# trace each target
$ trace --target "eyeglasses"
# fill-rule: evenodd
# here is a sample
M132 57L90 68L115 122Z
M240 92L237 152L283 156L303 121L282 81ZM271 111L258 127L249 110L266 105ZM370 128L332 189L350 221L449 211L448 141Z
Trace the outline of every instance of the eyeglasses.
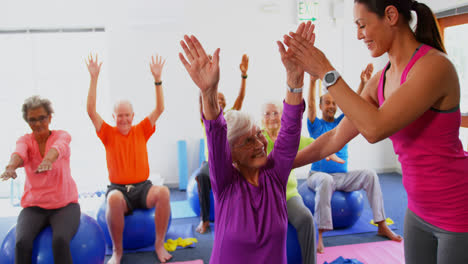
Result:
M260 141L262 144L262 139L264 138L263 131L264 130L259 130L254 136L250 136L245 139L242 143L235 146L233 147L250 149L256 146L257 141Z
M264 114L265 118L271 118L279 116L279 112L273 111L271 112L265 112Z
M32 124L30 125L37 123L35 122L39 122L41 123L48 119L48 116L42 115L37 118L30 118L26 121L30 124Z

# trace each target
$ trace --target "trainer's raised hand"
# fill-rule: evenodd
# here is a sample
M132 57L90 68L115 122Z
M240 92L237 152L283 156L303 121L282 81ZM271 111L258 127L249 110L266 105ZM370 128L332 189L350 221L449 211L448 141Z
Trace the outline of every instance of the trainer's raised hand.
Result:
M295 58L298 60L306 72L315 77L322 79L327 72L334 69L322 51L315 47L315 35L314 31L315 27L306 27L309 23L303 23L299 26L304 25L304 30L307 30L305 34L302 32L291 32L287 35L284 36L284 42L293 53Z
M287 79L288 85L292 88L303 87L304 69L302 65L299 60L295 57L295 53L289 48L287 50L281 41L277 41L282 62L286 70L287 74ZM302 36L306 40L314 44L315 39L315 35L313 34L313 30L315 26L310 22L306 23L303 23L298 26L296 33Z

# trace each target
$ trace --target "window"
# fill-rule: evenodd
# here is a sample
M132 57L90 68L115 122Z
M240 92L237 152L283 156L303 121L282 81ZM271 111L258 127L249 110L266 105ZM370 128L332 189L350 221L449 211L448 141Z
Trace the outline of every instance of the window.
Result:
M468 113L468 46L465 44L468 43L468 14L463 14L439 19L440 24L444 40L444 42L449 58L455 66L459 77L461 94L460 103L460 108L462 113ZM464 146L468 146L468 128L460 128L460 138L462 141Z

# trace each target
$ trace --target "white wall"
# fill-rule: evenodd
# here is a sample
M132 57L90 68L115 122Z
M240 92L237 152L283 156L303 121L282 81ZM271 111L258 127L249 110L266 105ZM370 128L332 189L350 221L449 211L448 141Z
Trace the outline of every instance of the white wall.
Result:
M163 75L166 110L158 121L156 132L148 144L151 171L165 177L165 183L178 183L177 150L177 141L183 139L188 140L189 160L189 172L194 171L198 162L198 141L202 136L198 110L198 92L179 60L178 54L181 50L179 43L184 34L195 34L209 52L221 47L221 76L220 89L227 97L228 107L232 105L240 85L240 72L238 67L243 53L247 53L250 58L247 86L247 95L242 109L259 117L260 105L267 100L284 98L285 73L281 64L275 41L282 39L282 35L296 26L296 1L250 0L226 1L204 0L192 1L188 0L170 1L157 0L127 1L39 1L7 1L0 10L0 29L55 27L106 27L106 33L92 33L56 34L50 37L35 35L3 35L0 44L1 57L18 58L18 60L0 61L0 74L10 78L0 78L0 84L4 92L0 96L1 108L13 113L8 125L12 133L2 134L0 163L5 165L19 135L29 132L27 125L20 119L19 109L23 100L34 91L52 98L57 111L53 126L69 130L74 138L73 145L73 172L77 181L83 182L81 186L105 183L107 179L104 153L102 145L97 138L84 110L89 78L83 61L88 52L98 52L104 62L98 89L98 109L106 121L113 124L111 113L112 104L119 98L128 98L133 102L136 114L135 122L144 118L154 107L154 87L148 64L151 55L157 53L168 59ZM360 72L368 62L375 62L375 69L382 69L386 59L371 59L364 45L356 40L352 12L352 2L340 0L333 1L323 0L317 31L318 36L317 43L352 87L358 87ZM350 168L373 168L379 171L393 170L398 166L389 140L371 146L360 136L350 143ZM46 87L62 87L66 90L56 93ZM340 4L338 10L328 9L331 2ZM15 38L37 38L39 42L30 39L25 42L18 42ZM99 44L88 36L99 34ZM308 168L303 168L298 175L303 177ZM307 135L306 123L304 118L303 134ZM68 114L77 117L71 120L66 118ZM330 14L335 14L336 20L329 19ZM0 188L6 188L7 183L0 183Z
M220 91L224 92L227 98L228 107L232 106L237 95L241 80L239 66L242 54L248 53L250 60L247 83L247 95L242 109L258 116L260 105L268 99L281 99L284 95L285 78L275 40L279 40L283 34L294 27L295 19L295 6L278 3L278 9L270 13L261 11L262 3L243 0L221 5L218 1L183 1L163 6L155 2L139 7L132 7L128 13L116 15L124 19L112 19L110 25L108 53L111 67L110 83L113 98L128 97L133 101L138 103L135 108L138 121L154 107L154 90L150 73L147 65L150 55L156 52L168 58L163 77L166 109L157 124L157 132L148 143L151 170L159 172L170 184L178 181L176 140L184 139L188 141L189 157L189 172L193 171L198 166L198 141L202 136L198 108L198 90L194 85L179 60L178 54L181 50L179 43L184 34L193 34L197 36L208 51L213 52L217 47L221 47L221 72ZM161 22L158 17L148 14L170 14L176 14L169 18L163 17ZM147 19L142 21L141 16Z
M12 152L14 151L16 139L22 135L30 132L28 125L22 118L21 106L25 98L38 94L51 100L55 111L50 128L67 130L72 136L71 148L72 150L71 169L80 189L95 189L97 185L101 187L105 187L106 180L101 176L106 174L104 150L96 147L101 144L94 134L94 130L86 113L86 97L89 83L84 58L91 49L102 52L105 48L105 35L101 33L76 33L56 34L47 33L43 34L0 34L0 52L2 59L0 63L0 86L4 89L0 97L0 105L4 113L4 122L8 128L2 132L0 143L2 151L0 155L0 163L6 165ZM99 110L105 114L108 110L102 106L110 104L106 100L108 92L105 71L103 80L100 84L102 88L99 92ZM6 183L2 183L0 188L5 188Z

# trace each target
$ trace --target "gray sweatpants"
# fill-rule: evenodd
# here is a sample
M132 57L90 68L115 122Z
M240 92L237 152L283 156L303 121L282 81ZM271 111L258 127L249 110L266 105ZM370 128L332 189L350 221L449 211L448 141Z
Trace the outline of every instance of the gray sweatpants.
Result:
M426 222L407 208L404 224L404 241L405 263L408 264L418 264L422 263L427 264L468 264L468 232L460 233L447 231L434 226Z
M295 196L290 198L287 202L288 217L288 221L295 227L297 232L299 244L301 248L302 260L303 264L316 264L315 227L313 217L310 211L304 204L301 196Z
M379 222L385 220L385 216L382 193L378 177L375 171L366 169L367 170L356 170L345 173L332 173L330 174L322 172L311 171L307 180L308 187L315 191L315 218L319 229L328 230L333 230L331 208L331 199L332 195L335 190L349 192L363 189L366 191L370 206L373 212L374 222Z

